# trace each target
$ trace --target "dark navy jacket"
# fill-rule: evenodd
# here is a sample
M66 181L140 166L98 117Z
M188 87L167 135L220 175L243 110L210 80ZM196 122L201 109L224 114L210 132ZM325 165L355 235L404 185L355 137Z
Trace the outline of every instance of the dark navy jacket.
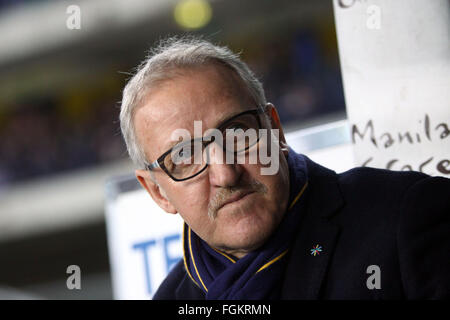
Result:
M416 172L400 172L369 168L357 168L338 174L317 164L305 157L308 165L309 187L307 210L289 255L282 286L281 299L450 299L450 179L429 176ZM204 294L187 275L181 260L169 274L155 294L154 299L204 299ZM367 285L368 278L374 275L374 271L368 267L373 265L378 266L382 288L369 289ZM324 249L319 255L313 256L310 251L317 243Z

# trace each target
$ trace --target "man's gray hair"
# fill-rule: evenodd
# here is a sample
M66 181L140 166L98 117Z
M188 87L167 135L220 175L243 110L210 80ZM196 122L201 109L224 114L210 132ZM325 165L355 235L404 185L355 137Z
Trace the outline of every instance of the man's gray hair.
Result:
M120 114L120 123L121 129L130 157L138 168L144 168L148 163L143 149L139 144L135 133L135 129L133 124L134 110L142 103L146 93L151 86L163 81L169 80L177 70L188 67L192 67L209 64L215 62L223 65L234 71L242 80L257 105L261 106L265 106L266 100L262 84L244 62L240 59L239 55L234 53L226 47L218 46L200 38L190 37L183 37L181 38L173 37L160 41L156 47L152 49L146 58L137 69L137 71L124 88Z

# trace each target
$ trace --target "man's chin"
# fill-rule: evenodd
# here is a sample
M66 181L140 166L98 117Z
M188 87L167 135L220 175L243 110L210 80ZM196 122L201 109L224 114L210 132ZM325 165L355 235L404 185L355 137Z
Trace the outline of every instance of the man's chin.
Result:
M226 251L249 252L257 249L265 243L271 232L271 227L260 228L256 225L249 225L239 228L232 228L234 229L224 233L224 235L221 247Z

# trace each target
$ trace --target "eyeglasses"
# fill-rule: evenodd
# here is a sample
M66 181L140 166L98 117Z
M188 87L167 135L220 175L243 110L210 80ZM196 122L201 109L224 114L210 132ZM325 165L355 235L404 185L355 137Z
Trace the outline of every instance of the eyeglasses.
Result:
M176 145L165 152L155 161L147 166L147 169L151 171L157 168L161 169L171 178L175 181L182 181L190 179L200 174L208 167L210 153L206 152L207 158L206 162L204 155L207 148L212 142L217 143L224 152L238 154L246 151L259 142L261 136L259 131L262 127L261 115L265 113L265 109L261 107L258 108L246 111L233 116L222 123L217 129L221 134L222 140L218 139L213 135L206 137L193 139Z

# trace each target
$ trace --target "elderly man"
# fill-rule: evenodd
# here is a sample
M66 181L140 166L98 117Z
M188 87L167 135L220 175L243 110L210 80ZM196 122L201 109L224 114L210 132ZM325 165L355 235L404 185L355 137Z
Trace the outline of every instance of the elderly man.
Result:
M275 106L266 101L262 85L238 56L225 47L219 47L201 39L182 38L163 41L150 55L124 89L120 118L122 131L130 156L138 167L136 177L157 204L168 213L181 215L184 221L183 239L184 257L173 269L155 294L154 299L357 299L450 298L450 224L449 179L412 172L397 172L368 168L357 168L338 175L288 148Z

